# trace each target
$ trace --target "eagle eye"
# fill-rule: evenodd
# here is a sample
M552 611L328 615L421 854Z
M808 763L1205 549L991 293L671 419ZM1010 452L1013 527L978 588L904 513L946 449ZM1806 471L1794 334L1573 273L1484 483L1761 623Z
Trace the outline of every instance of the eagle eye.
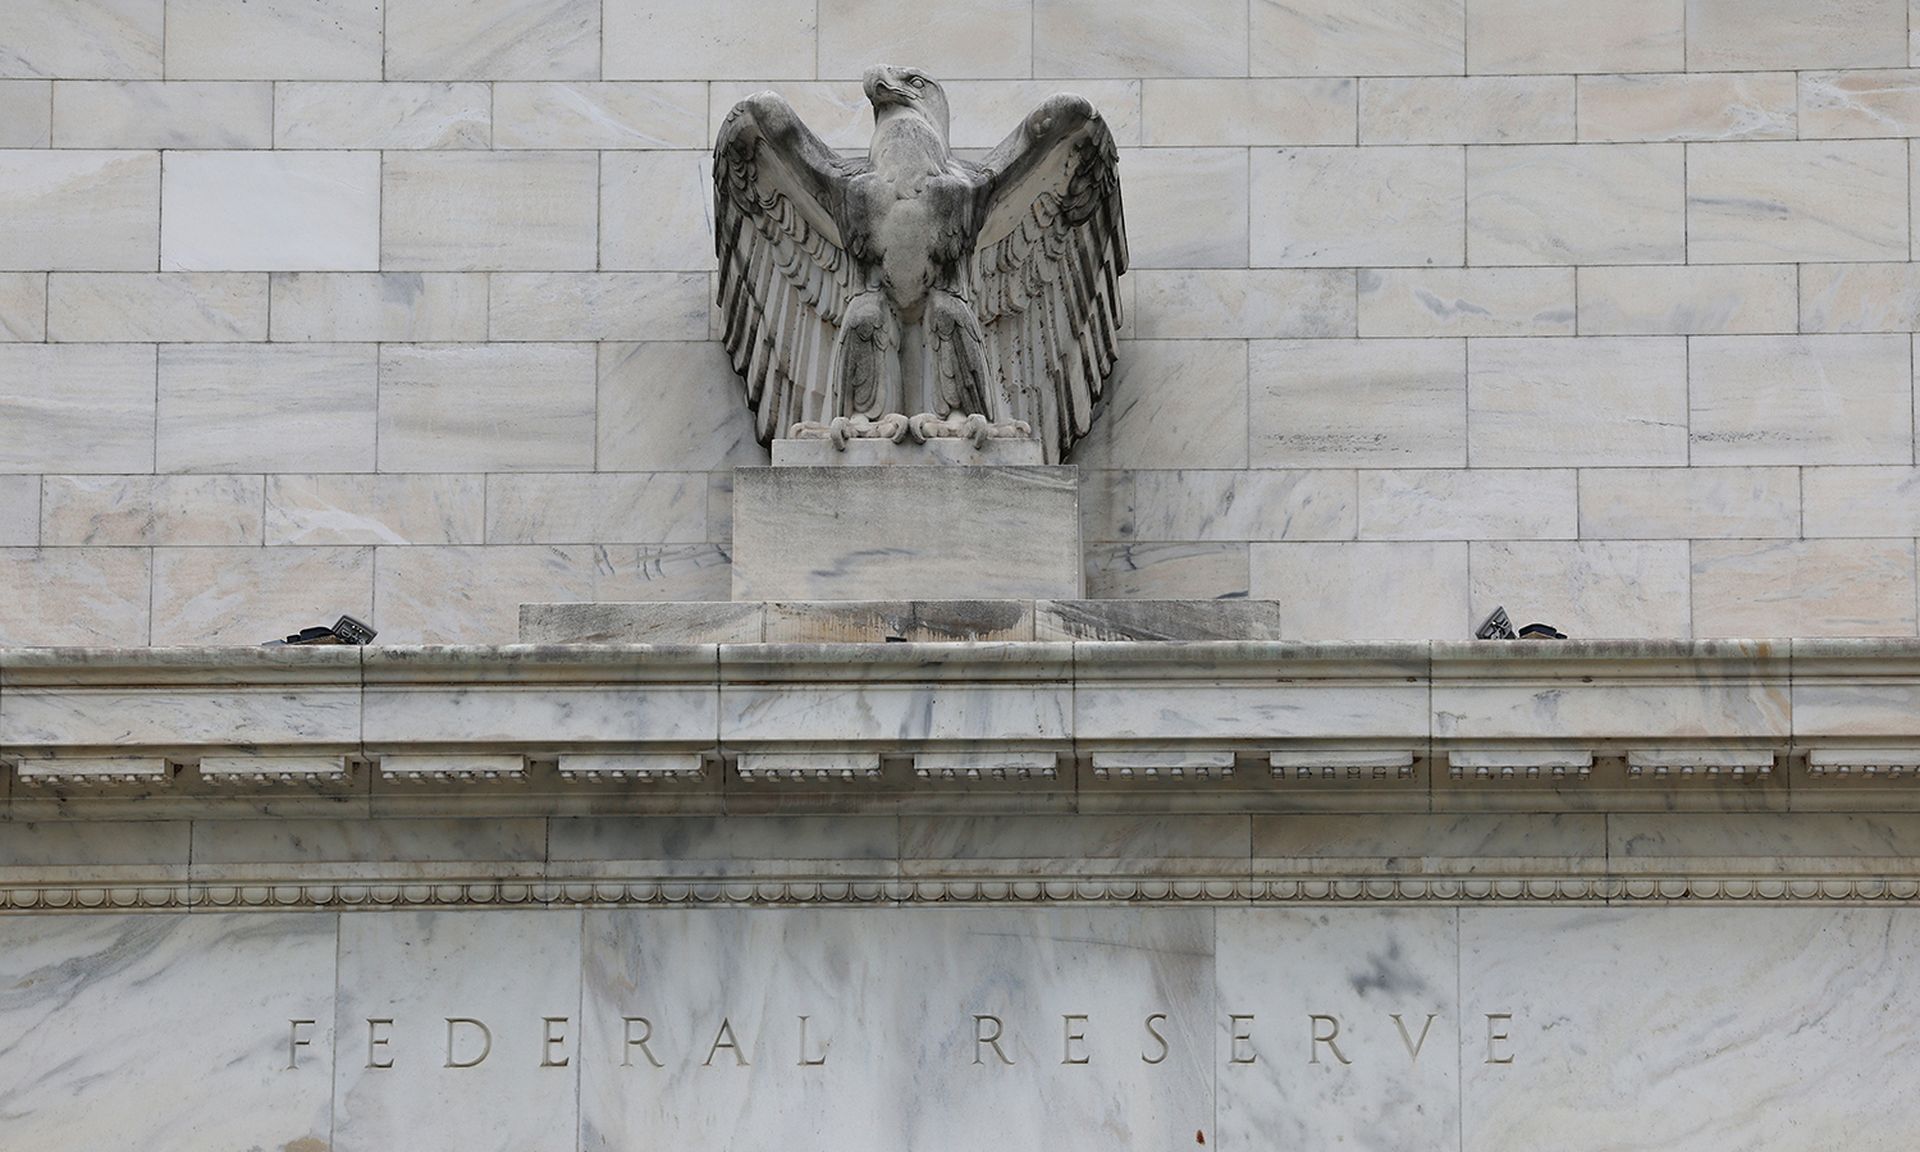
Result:
M916 89L924 88L925 84L924 78L918 76L914 76L909 79L909 83Z

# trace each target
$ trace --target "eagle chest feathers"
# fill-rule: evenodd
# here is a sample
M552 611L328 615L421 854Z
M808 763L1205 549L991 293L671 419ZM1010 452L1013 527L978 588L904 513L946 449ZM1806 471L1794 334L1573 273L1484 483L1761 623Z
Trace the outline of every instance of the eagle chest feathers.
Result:
M847 231L855 258L878 267L886 293L903 309L916 306L937 283L948 278L963 255L973 216L974 181L947 165L943 147L930 134L901 125L874 142L874 169L853 179L849 191Z
M875 114L875 136L865 157L837 153L806 126L783 98L769 91L746 98L724 120L715 145L715 236L725 349L744 382L757 437L885 435L895 438L1035 436L1049 461L1059 461L1088 429L1117 357L1121 315L1118 279L1127 269L1127 252L1114 142L1098 112L1082 97L1060 94L1042 102L976 164L951 155L949 110L944 89L918 68L869 68L862 82Z

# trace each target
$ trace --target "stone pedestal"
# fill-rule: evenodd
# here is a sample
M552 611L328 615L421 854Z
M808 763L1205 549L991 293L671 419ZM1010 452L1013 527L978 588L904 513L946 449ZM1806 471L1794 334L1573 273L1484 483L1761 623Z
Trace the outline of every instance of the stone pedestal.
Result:
M879 600L1074 599L1082 590L1077 469L1070 466L939 465L930 466L784 466L735 470L732 598L736 601L797 600Z
M519 638L523 643L552 644L646 643L651 644L1072 641L1276 641L1282 639L1279 602L1246 600L918 601L831 601L530 603L521 605Z

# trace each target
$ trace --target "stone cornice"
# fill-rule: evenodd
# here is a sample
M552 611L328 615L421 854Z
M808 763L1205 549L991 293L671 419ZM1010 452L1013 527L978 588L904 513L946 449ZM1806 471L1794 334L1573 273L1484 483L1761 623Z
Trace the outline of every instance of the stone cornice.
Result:
M271 802L282 810L358 797L393 814L927 810L1055 811L1872 810L1920 807L1920 641L1729 641L1508 643L1075 642L140 649L0 649L0 755L14 816L182 815Z
M1920 904L1920 869L1840 875L1822 873L1720 872L1579 876L1539 873L1454 877L1348 874L1248 878L1243 875L1030 875L932 878L772 876L524 876L475 873L427 878L401 870L346 879L311 877L261 868L255 876L213 881L166 879L0 881L0 913L72 914L171 911L342 911L509 907L649 907L1179 905L1240 906L1283 905L1747 905Z

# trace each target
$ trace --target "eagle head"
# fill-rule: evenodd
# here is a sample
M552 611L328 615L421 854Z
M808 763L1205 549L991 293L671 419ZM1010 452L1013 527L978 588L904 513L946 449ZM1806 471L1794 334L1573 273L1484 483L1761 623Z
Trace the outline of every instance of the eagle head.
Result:
M919 68L879 65L867 69L863 77L864 92L875 110L876 123L885 119L891 110L899 110L919 116L932 125L943 142L948 139L950 119L947 99L943 87Z

